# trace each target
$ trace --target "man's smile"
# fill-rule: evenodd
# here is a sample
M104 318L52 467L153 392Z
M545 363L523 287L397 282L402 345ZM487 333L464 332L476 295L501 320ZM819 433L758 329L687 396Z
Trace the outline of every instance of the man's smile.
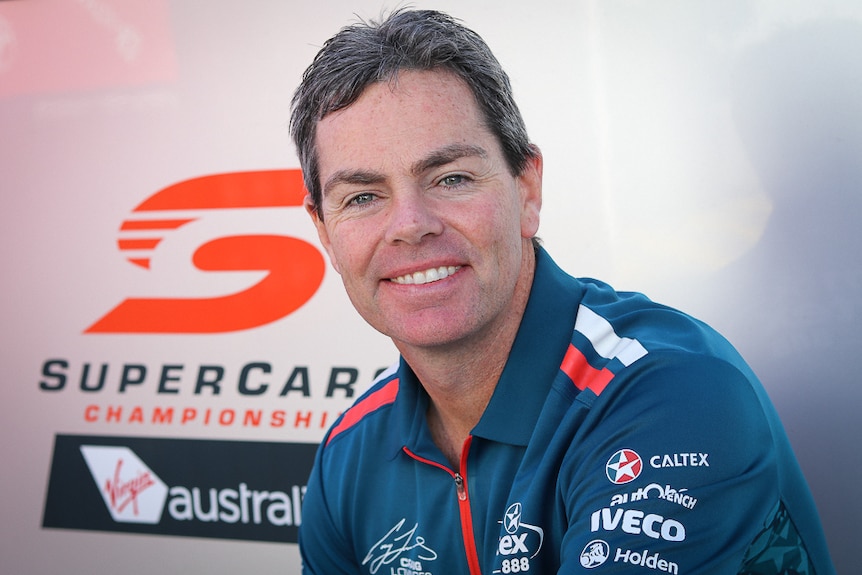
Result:
M432 268L422 271L420 271L395 277L390 280L395 283L405 285L418 285L425 284L441 280L454 274L462 266L441 266L436 268Z

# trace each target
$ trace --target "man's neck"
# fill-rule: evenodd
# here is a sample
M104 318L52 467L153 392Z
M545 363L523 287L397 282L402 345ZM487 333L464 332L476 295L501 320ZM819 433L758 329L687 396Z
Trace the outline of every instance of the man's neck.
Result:
M493 394L507 361L525 311L535 272L535 257L531 250L525 263L525 272L520 279L506 317L497 327L480 337L439 348L417 348L398 346L401 353L430 397L430 405L426 415L433 439L454 468L458 468L461 450L464 442L480 419Z

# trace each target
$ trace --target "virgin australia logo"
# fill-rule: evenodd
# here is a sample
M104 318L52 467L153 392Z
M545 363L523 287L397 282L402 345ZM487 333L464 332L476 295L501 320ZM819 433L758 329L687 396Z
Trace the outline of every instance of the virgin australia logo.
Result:
M113 520L122 523L133 523L156 524L160 522L168 492L166 484L142 462L129 447L83 445L79 448Z

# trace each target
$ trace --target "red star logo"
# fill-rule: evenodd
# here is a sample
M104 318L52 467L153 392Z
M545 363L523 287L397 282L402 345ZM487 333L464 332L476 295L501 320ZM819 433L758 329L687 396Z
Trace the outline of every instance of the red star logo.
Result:
M628 449L621 449L611 456L606 465L606 473L609 480L615 484L622 484L630 482L637 478L640 474L642 469L642 461L639 455L635 451Z

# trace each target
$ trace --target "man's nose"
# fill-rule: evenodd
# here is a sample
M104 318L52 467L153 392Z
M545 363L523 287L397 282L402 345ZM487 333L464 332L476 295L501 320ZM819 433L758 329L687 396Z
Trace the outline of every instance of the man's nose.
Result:
M395 191L392 196L387 222L386 240L391 243L404 243L412 245L416 245L429 235L440 235L443 230L443 223L438 213L438 207L435 203L423 190L415 187Z

